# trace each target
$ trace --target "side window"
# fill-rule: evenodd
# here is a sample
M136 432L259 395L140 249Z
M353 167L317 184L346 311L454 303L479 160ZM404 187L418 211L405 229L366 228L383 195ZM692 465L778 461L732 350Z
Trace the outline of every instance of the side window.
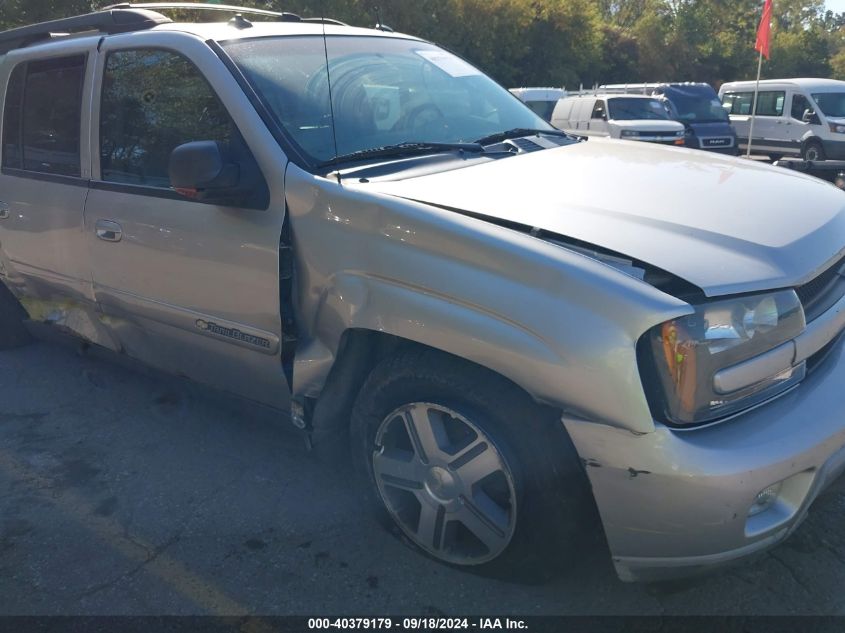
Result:
M593 109L591 117L592 119L596 119L603 120L606 115L606 110L605 105L603 100L597 100Z
M756 114L760 116L782 116L784 109L785 95L785 91L760 91L758 97Z
M735 115L750 115L752 108L753 92L744 92L740 93L736 92L729 92L724 95L722 103L730 106L729 113Z
M35 172L80 177L80 164L81 114L85 63L85 55L24 63L14 70L10 79L5 106L3 144L3 166Z
M233 122L208 83L193 64L182 55L162 50L130 50L111 53L106 60L101 106L100 141L101 179L109 182L166 188L170 186L168 171L170 154L177 146L191 141L210 140L229 145L237 135Z
M799 121L803 120L804 111L811 109L807 98L801 94L795 93L792 98L791 117Z

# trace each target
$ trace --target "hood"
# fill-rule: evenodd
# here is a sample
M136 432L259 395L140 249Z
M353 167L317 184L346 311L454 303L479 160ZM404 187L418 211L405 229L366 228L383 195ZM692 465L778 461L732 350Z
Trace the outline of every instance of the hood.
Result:
M643 132L675 132L684 130L684 126L679 122L668 120L654 120L650 119L642 120L612 120L610 122L620 129L628 129Z
M399 180L375 180L350 186L534 227L593 244L661 268L701 288L709 296L714 296L796 286L812 278L845 252L845 193L829 183L779 167L693 150L595 138L575 145L524 154L439 173Z

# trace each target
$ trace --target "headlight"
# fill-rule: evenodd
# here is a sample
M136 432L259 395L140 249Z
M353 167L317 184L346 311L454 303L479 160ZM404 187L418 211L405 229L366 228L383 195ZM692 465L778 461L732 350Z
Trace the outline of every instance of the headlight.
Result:
M685 131L683 130L679 131L678 130L675 134L676 137L682 137L685 135ZM690 134L692 133L690 130Z
M759 403L799 382L805 375L804 362L793 368L791 347L782 348L762 362L753 364L753 371L743 371L741 376L754 376L753 382L724 379L726 370L775 349L799 335L805 328L804 311L795 292L789 290L766 294L740 297L710 302L694 307L696 313L660 324L648 333L648 347L653 358L660 390L659 398L668 422L680 425L700 424L727 416ZM761 368L765 368L763 375L758 375Z
M640 136L640 132L633 130L622 130L621 133L621 137L624 138L635 138Z
M830 122L829 125L830 131L836 133L841 133L845 134L845 125Z

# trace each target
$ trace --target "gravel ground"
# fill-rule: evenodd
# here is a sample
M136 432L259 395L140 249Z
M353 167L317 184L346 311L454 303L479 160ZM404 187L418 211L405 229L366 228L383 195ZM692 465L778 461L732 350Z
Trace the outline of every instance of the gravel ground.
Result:
M305 451L302 439L273 413L166 377L148 375L44 342L0 354L0 615L325 614L343 615L532 614L845 614L845 494L840 487L818 500L806 522L787 543L759 559L705 578L663 585L625 585L615 578L606 549L598 545L559 579L543 586L525 586L448 569L417 554L382 529L364 510L349 482L348 465L323 461Z

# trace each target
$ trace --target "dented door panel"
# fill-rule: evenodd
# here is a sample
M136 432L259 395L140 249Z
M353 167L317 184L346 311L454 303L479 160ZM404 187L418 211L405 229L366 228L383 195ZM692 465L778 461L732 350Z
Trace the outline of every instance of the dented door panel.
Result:
M179 64L190 64L206 82L234 123L260 166L272 195L267 209L224 207L181 198L164 186L115 182L99 154L101 129L97 125L92 140L95 177L85 210L85 230L93 264L94 294L103 311L110 317L109 326L126 354L163 369L285 410L290 396L280 360L281 323L279 309L279 243L284 214L283 168L286 159L232 77L212 51L200 39L186 34L139 33L112 37L103 45L97 67L94 119L101 121L102 81L110 54L126 53L178 55ZM103 239L97 233L104 220L120 228L120 240ZM158 97L146 84L136 96L140 104L155 104ZM199 111L192 116L207 117Z

